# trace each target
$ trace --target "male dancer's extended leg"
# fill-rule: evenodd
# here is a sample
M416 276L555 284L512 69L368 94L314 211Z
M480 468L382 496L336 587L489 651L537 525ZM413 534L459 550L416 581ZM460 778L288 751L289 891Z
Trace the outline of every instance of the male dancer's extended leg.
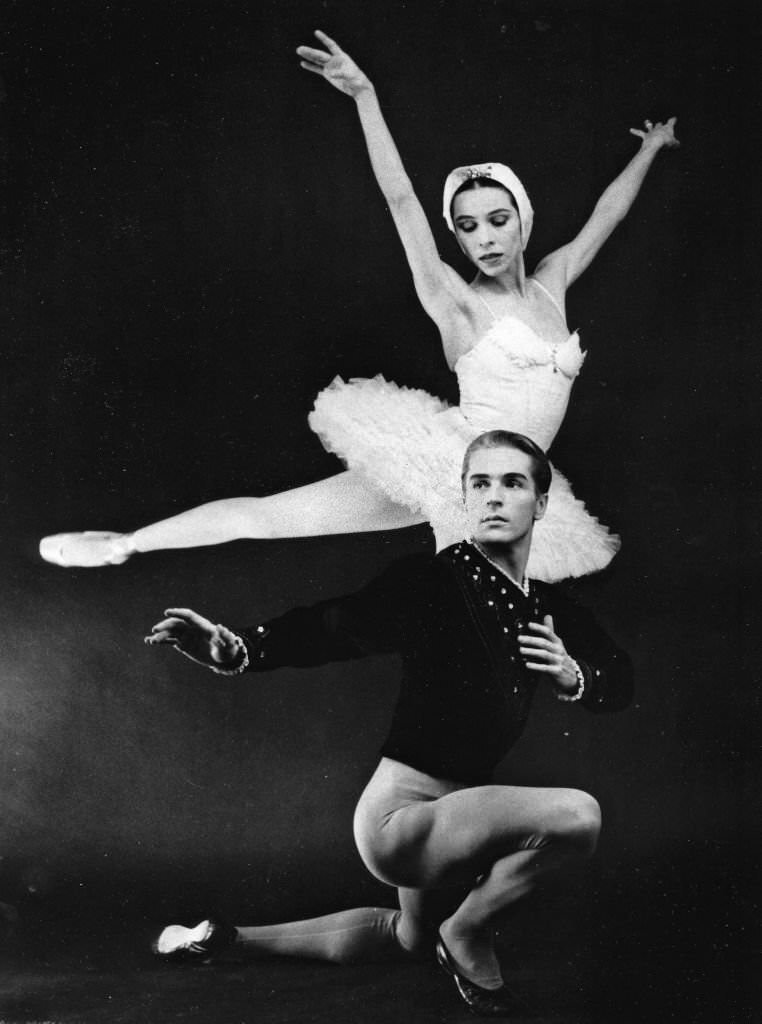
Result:
M357 908L306 920L265 926L237 926L238 939L233 952L250 956L282 955L315 958L341 963L362 962L397 959L431 952L440 917L427 915L428 902L425 894L417 890L402 889L398 891L400 910L372 907Z
M231 934L232 945L218 945L228 941L224 927L204 921L192 928L172 924L164 929L153 947L159 956L173 957L179 955L238 960L242 957L285 956L313 958L343 963L397 960L432 952L439 924L462 899L462 892L426 893L419 890L401 889L398 893L400 910L375 907L356 908L310 919L260 926L237 926Z
M364 907L344 911L306 920L263 926L237 926L238 939L232 952L254 957L272 955L316 958L342 963L391 959L403 955L404 949L398 937L398 924L402 912L384 908Z
M122 563L134 553L213 545L239 539L270 539L370 532L402 528L424 522L424 517L394 502L356 471L345 471L320 481L269 496L228 498L207 503L126 534L103 531L59 534L43 538L39 551L45 560L64 566L89 567Z

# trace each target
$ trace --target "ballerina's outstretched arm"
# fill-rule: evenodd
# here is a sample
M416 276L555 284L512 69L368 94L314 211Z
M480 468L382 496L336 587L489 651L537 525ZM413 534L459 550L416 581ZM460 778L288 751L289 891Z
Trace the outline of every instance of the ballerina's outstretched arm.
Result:
M303 68L321 76L333 86L355 100L373 172L390 210L411 270L417 295L424 309L439 328L448 364L452 366L459 352L456 343L470 319L469 311L474 301L471 289L457 272L441 260L428 220L412 186L381 110L375 89L367 76L337 43L320 30L315 34L326 49L302 45L297 50Z
M590 217L578 235L569 243L545 257L536 268L535 274L559 301L563 301L566 289L586 270L615 228L628 213L656 156L662 148L680 145L674 134L676 118L672 117L665 122L652 123L649 119L644 122L644 130L630 129L630 133L642 139L640 148L624 169L601 195Z

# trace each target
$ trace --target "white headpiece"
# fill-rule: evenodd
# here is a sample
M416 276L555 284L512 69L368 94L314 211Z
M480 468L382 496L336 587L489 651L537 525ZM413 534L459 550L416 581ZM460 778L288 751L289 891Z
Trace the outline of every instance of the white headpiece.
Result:
M519 179L509 167L500 163L483 163L455 168L448 176L445 182L443 200L443 215L450 230L454 232L454 227L451 215L451 205L455 193L465 181L475 178L489 178L508 189L514 198L517 208L520 222L522 249L525 249L531 232L534 212L526 190Z

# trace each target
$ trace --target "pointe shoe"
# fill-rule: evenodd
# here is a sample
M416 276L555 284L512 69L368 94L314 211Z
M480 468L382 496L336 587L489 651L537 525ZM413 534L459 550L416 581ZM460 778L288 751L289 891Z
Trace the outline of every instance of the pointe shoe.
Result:
M459 995L472 1013L479 1016L508 1017L521 1013L526 1014L527 1006L504 985L497 989L486 989L467 979L459 970L441 938L436 942L436 955L439 965L454 979Z
M94 567L120 564L126 561L132 552L130 551L127 535L108 531L87 531L76 533L63 533L44 537L39 544L39 553L43 560L64 567Z
M238 934L235 927L206 918L193 928L189 928L179 925L171 925L165 928L151 945L152 952L165 961L205 963L234 944Z

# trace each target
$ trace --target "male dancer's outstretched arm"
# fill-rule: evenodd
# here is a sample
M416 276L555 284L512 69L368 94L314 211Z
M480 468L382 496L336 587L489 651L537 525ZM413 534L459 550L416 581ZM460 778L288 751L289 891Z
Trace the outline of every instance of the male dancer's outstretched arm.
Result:
M398 651L416 643L416 611L443 579L442 567L425 555L398 560L357 592L322 601L308 607L298 607L256 626L232 629L186 608L169 608L146 639L147 645L172 645L185 656L223 675L268 671L286 666L305 667ZM578 677L568 667L570 662L580 669L582 686L578 700L594 712L622 710L631 701L632 669L629 656L613 641L589 611L551 587L553 616L546 615L542 622L528 622L526 633L518 637L526 667L553 684L560 695L577 692Z

